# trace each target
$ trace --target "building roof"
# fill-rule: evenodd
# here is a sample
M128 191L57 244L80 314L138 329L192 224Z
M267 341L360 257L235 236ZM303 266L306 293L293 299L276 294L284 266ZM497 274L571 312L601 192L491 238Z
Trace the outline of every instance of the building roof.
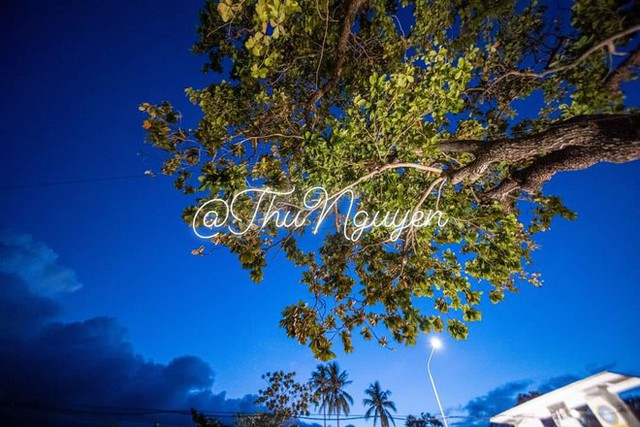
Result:
M593 375L552 391L523 403L505 411L491 418L491 423L508 424L514 424L513 421L524 418L536 418L543 419L552 416L547 407L563 402L569 410L585 405L585 400L584 395L591 390L601 387L605 387L611 393L620 393L640 386L640 377L616 373L607 371Z

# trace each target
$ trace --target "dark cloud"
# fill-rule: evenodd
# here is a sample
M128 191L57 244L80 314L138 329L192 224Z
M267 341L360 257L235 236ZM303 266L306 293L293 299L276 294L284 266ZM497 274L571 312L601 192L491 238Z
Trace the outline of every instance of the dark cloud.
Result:
M53 319L58 312L58 307L53 301L47 298L38 296L32 293L27 289L27 285L20 279L4 274L0 274L0 340L5 340L13 338L21 338L37 330L48 320Z
M515 381L507 383L490 391L486 395L475 398L468 402L462 409L466 414L463 421L456 424L468 426L489 426L489 418L515 405L518 394L528 391L533 381L526 380L521 381Z
M246 396L241 399L227 399L225 393L214 394L211 390L214 382L214 372L206 362L194 356L177 357L167 364L155 363L135 353L126 336L126 331L114 318L98 317L80 322L64 323L55 321L58 308L55 302L45 295L63 291L71 291L80 287L72 270L56 265L56 254L44 245L24 236L14 236L11 240L3 239L0 244L1 257L0 273L0 409L3 420L10 420L9 425L97 425L104 422L99 414L104 413L112 417L120 411L119 420L131 418L159 419L159 411L140 411L144 409L167 410L183 410L194 407L206 412L253 412L255 396ZM79 417L86 417L81 424L69 424ZM180 420L183 425L189 418L183 415ZM173 416L171 411L161 417ZM98 424L91 424L91 418Z

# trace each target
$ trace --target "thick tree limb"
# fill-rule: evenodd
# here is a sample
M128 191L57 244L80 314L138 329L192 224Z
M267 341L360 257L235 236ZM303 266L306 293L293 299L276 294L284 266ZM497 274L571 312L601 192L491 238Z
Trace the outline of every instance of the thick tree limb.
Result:
M558 172L584 169L600 162L623 163L640 158L640 139L630 144L623 144L618 141L595 147L570 147L550 154L535 161L529 166L515 172L510 179L504 181L495 188L485 193L488 198L502 200L511 193L517 190L521 190L531 193L538 191L549 179Z
M450 140L448 141L443 141L439 143L439 147L442 152L450 153L467 152L474 153L481 149L487 142L480 140Z
M599 162L609 162L620 163L640 159L640 113L629 115L599 115L578 117L557 123L547 131L518 138L506 138L484 142L480 147L463 140L458 147L453 141L445 143L443 148L451 148L455 151L463 151L459 147L467 147L477 158L461 168L448 173L450 180L455 184L465 181L476 182L496 163L507 163L513 165L524 162L532 162L528 167L518 170L508 177L494 189L485 194L490 197L500 199L518 189L530 192L538 189L557 172L565 170L576 170L585 168Z
M620 63L618 67L607 76L604 83L607 88L612 92L621 93L620 85L624 82L630 80L633 76L635 68L640 68L640 47L638 47L633 51Z

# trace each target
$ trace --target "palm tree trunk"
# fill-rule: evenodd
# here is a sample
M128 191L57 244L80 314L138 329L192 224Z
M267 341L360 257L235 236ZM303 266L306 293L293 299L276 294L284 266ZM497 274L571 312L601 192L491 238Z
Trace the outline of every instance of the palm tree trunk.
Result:
M323 410L323 421L324 427L328 427L326 425L326 407L324 407Z

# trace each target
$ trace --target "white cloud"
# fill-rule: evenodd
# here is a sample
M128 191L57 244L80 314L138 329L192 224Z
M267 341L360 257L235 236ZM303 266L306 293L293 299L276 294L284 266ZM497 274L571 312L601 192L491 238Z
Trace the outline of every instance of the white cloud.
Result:
M34 240L31 235L5 232L0 235L0 273L11 275L18 277L27 283L31 291L37 294L46 296L64 292L72 292L82 287L72 269L58 264L58 254L43 243Z

